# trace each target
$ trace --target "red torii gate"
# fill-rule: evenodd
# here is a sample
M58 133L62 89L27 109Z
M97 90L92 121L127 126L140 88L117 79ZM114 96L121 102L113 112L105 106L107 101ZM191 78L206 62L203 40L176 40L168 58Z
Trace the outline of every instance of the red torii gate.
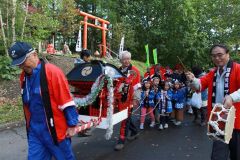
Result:
M108 31L107 27L106 26L110 24L110 22L100 18L87 13L79 10L79 14L84 17L84 21L81 21L80 24L84 26L83 29L83 48L86 49L87 49L87 28L88 26L100 29L102 30L102 45L101 43L102 51L102 57L105 57L106 55L107 48L106 45L106 31ZM95 24L90 23L86 22L89 20L87 19L93 19L95 22ZM102 23L100 24L102 25L97 25L97 23L96 22Z

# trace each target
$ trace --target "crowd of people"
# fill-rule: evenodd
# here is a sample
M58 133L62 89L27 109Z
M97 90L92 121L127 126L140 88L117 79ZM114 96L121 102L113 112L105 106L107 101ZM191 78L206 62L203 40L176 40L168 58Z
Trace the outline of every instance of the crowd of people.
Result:
M168 129L169 119L177 126L181 125L184 117L184 110L188 109L190 113L192 108L194 115L193 121L197 121L199 112L201 117L200 123L202 126L206 125L207 114L208 118L215 103L222 103L225 108L229 108L234 105L236 109L236 118L232 138L229 144L213 140L211 160L228 160L229 155L231 160L240 160L240 75L240 65L230 59L229 50L225 45L218 44L211 47L210 51L210 55L215 66L211 71L205 74L200 67L193 67L192 72L188 71L184 71L180 65L176 65L173 72L168 66L163 74L161 71L161 66L157 65L147 71L141 81L139 69L131 64L131 53L127 51L121 52L119 58L122 65L119 69L127 76L133 71L135 79L131 82L134 89L134 95L128 110L128 119L121 121L120 134L115 150L123 150L126 139L133 140L139 136L139 129L143 130L145 125L145 117L149 114L151 120L150 127L155 127L156 123L159 123L158 129ZM23 42L17 42L9 48L9 55L12 60L12 65L18 66L22 71L20 78L23 107L25 115L29 149L28 150L28 159L52 159L52 157L59 160L64 159L75 159L71 146L71 137L77 133L75 128L78 123L78 116L75 104L71 96L67 81L62 71L57 67L38 58L37 52L30 44ZM138 129L132 119L133 109L140 107L140 125ZM90 59L88 51L82 51L81 56L84 62L88 62ZM76 61L76 63L82 63L82 61Z
M143 78L140 78L140 73L136 67L131 64L131 52L125 51L120 54L120 61L122 65L119 69L127 76L129 76L130 70L135 72L136 78L133 83L134 89L134 97L132 105L129 111L128 119L122 122L120 132L120 136L117 145L115 146L115 150L120 150L124 148L125 140L128 139L136 139L139 135L138 130L144 130L146 123L146 116L150 116L150 127L154 128L158 128L159 130L168 129L170 121L177 126L181 126L184 118L184 111L189 111L193 110L195 112L189 112L192 114L194 113L193 121L197 122L199 112L201 119L199 123L202 127L206 125L206 112L207 90L200 93L198 93L191 89L190 84L187 80L185 75L183 71L183 67L179 64L176 65L173 70L168 67L164 68L158 64L148 68ZM204 75L204 71L199 67L196 66L192 68L197 78ZM140 116L140 126L136 126L133 122L132 117L134 116ZM199 98L196 102L191 96L195 93ZM128 137L128 132L130 132L130 137Z
M200 125L205 127L206 123L206 111L207 93L207 89L200 93L198 93L191 89L190 84L186 79L185 74L183 74L183 67L179 64L174 67L174 72L168 66L168 70L165 70L161 70L161 66L157 65L153 66L153 70L152 74L149 70L145 74L145 76L142 81L142 88L140 104L139 105L141 108L140 129L143 130L146 115L149 115L151 120L150 127L154 127L158 122L159 126L158 127L160 130L168 128L169 119L177 126L181 125L184 117L184 110L191 114L194 114L193 122L197 122L199 115L197 114L201 113L201 118ZM199 67L195 66L192 69L197 78L198 76L204 75L204 71ZM164 73L160 72L164 71Z
M188 108L188 112L193 111L194 115L193 121L196 122L199 116L198 115L200 112L200 125L205 127L207 119L210 115L213 106L217 103L221 103L224 107L228 109L233 106L236 108L236 117L232 137L229 144L223 142L216 139L213 142L211 160L229 160L229 156L231 160L240 160L240 116L239 112L240 92L240 81L239 77L240 65L230 59L230 52L226 45L220 44L216 44L211 47L210 51L210 55L215 67L211 69L207 74L200 67L196 66L192 68L192 71L184 71L182 67L176 66L172 72L168 67L163 74L161 71L161 66L157 65L154 67L152 73L150 68L148 69L144 76L141 88L138 88L137 93L141 90L141 96L139 96L138 103L134 103L133 108L141 107L140 129L144 129L145 117L149 114L151 120L150 127L155 127L156 122L160 122L158 127L160 130L169 128L168 122L170 118L176 127L177 126L181 125L184 117L184 110ZM129 137L131 139L135 139L139 135L137 132L136 127L132 122L132 109L131 107L129 114L125 128L124 137L127 137L128 130L132 130L134 134ZM120 60L124 68L129 68L132 54L124 52ZM115 150L122 150L125 144L122 142L115 145ZM127 59L128 63L122 63ZM121 139L121 131L120 133L120 141ZM139 77L138 80L140 82Z

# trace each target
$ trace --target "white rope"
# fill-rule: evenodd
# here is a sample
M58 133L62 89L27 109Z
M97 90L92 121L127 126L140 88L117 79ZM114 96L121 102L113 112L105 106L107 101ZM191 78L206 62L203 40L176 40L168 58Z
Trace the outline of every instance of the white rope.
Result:
M119 59L119 57L117 53L113 51L109 48L106 46L107 51L108 50L115 55L116 55L117 59ZM101 44L100 44L100 46L105 46Z
M78 133L83 131L87 129L89 129L94 126L95 127L101 123L102 111L102 102L101 102L99 111L99 115L97 119L92 119L88 122L79 121L80 123L78 124L81 124L75 127L75 131Z
M132 111L132 113L136 112L141 106L144 101L146 97L147 96L145 96L136 109Z
M159 100L152 110L143 115L139 114L137 114L131 113L136 116L141 116L142 117L147 115L154 111L157 106L161 100Z

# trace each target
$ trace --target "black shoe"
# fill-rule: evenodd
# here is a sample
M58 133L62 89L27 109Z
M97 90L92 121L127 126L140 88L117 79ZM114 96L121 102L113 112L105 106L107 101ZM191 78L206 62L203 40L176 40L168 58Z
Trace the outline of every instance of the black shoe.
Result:
M133 141L133 140L137 139L140 134L138 133L136 134L135 134L127 138L129 141Z
M116 144L116 146L114 148L115 151L119 151L123 149L124 148L124 144L122 143L118 143L120 144Z
M78 137L87 137L91 136L91 134L86 132L79 132L78 135Z

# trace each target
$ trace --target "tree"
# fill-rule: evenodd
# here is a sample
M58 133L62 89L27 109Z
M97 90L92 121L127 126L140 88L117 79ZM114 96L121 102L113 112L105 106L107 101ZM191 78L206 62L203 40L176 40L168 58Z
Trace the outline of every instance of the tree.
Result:
M27 16L28 16L29 4L29 0L26 0L25 9L25 14L23 24L21 36L21 40L23 40L24 33L26 24Z
M0 10L0 23L1 27L0 25L1 28L4 45L5 53L6 57L8 55L7 46L6 38L4 28L4 23L3 22L1 8Z
M57 34L63 36L63 41L67 41L76 37L81 18L74 9L78 8L81 10L110 21L109 31L113 34L107 38L112 50L117 51L122 35L125 35L125 48L130 49L134 58L145 61L145 54L144 45L149 44L150 50L157 47L159 56L159 62L165 65L172 65L179 63L175 56L179 56L186 65L190 66L197 63L204 66L210 66L210 62L208 53L209 47L214 43L218 42L225 43L233 47L239 45L240 21L239 22L240 12L240 1L232 0L221 0L217 1L207 0L196 1L188 0L170 0L166 1L156 0L71 0L55 0L51 1L47 0L0 0L1 6L2 15L3 27L5 34L5 41L1 35L1 42L5 42L8 47L15 40L22 39L31 42L36 45L40 42L48 40L51 41L53 35ZM90 28L88 36L91 50L95 50L101 38L101 34L95 29ZM34 12L29 12L28 7L34 8ZM16 13L11 12L14 8L15 3Z
M17 0L12 0L12 14L13 12L12 19L12 42L15 42L16 40L16 33L15 30L16 32L15 28L16 16L16 9L17 3L16 5Z

